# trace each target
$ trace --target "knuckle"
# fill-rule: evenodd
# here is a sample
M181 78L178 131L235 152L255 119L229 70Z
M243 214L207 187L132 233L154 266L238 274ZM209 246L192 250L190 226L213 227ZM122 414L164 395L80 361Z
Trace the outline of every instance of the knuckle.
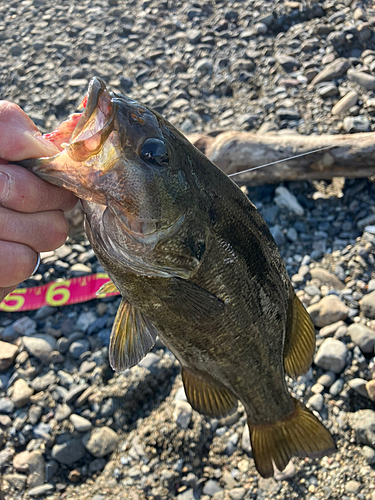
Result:
M52 250L64 244L68 235L69 225L67 220L63 212L59 211L55 211L53 214L53 224L51 225L51 229L49 239L49 249Z

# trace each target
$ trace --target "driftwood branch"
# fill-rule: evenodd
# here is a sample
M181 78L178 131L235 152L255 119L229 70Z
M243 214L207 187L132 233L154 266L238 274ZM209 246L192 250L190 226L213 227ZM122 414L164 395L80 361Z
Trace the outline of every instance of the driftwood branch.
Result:
M230 131L213 136L200 134L193 134L187 138L210 159L226 173L230 174L261 165L269 163L329 146L335 146L331 149L309 155L293 160L291 160L233 177L237 183L255 185L295 180L320 180L341 177L351 178L358 177L370 177L375 175L375 133L367 133L344 135L303 136L298 134L276 134L260 135L246 132Z

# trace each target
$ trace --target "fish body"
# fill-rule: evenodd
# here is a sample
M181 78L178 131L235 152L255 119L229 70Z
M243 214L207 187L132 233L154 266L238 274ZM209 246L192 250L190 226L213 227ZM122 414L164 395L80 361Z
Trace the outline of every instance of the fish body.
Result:
M272 477L275 467L282 471L292 455L321 456L335 450L334 440L319 420L289 394L284 373L294 377L306 372L312 361L315 344L315 331L307 313L294 292L278 249L266 224L253 204L231 180L201 153L179 132L155 111L119 94L109 93L101 80L94 78L90 84L85 110L72 132L66 124L60 128L61 135L71 133L67 147L56 157L27 161L23 164L46 180L69 189L82 199L88 236L96 255L112 281L102 292L118 289L123 298L113 327L110 344L111 367L121 371L137 364L153 345L157 334L180 361L187 399L195 409L207 415L218 418L232 412L240 399L246 409L256 467L263 477Z

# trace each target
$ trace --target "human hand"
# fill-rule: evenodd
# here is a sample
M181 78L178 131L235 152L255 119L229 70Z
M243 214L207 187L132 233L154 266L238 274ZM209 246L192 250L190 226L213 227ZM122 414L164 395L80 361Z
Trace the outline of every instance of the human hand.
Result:
M73 208L77 200L73 194L42 180L24 168L11 163L34 157L52 156L59 151L55 146L42 137L36 126L18 106L6 101L0 101L0 302L21 282L28 278L35 268L38 258L38 253L55 249L65 242L68 232L68 224L63 212Z

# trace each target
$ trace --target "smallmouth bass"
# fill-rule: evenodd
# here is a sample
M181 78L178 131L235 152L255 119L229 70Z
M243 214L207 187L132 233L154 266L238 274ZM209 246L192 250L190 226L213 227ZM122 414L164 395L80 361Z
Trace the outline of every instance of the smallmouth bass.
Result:
M335 443L329 432L313 414L289 394L284 374L295 378L307 371L311 364L315 347L315 331L307 312L295 294L280 254L266 224L253 204L229 178L190 143L178 130L152 109L120 94L109 92L101 79L93 78L83 103L84 113L74 115L46 137L65 149L53 157L27 160L20 163L47 181L70 190L81 198L85 215L87 235L100 262L112 280L100 292L120 291L122 299L112 330L109 352L111 366L119 372L136 365L153 346L157 334L182 364L182 377L187 399L195 410L218 419L235 410L239 399L246 409L256 469L264 477L274 476L274 466L283 471L293 455L319 457L335 451Z

